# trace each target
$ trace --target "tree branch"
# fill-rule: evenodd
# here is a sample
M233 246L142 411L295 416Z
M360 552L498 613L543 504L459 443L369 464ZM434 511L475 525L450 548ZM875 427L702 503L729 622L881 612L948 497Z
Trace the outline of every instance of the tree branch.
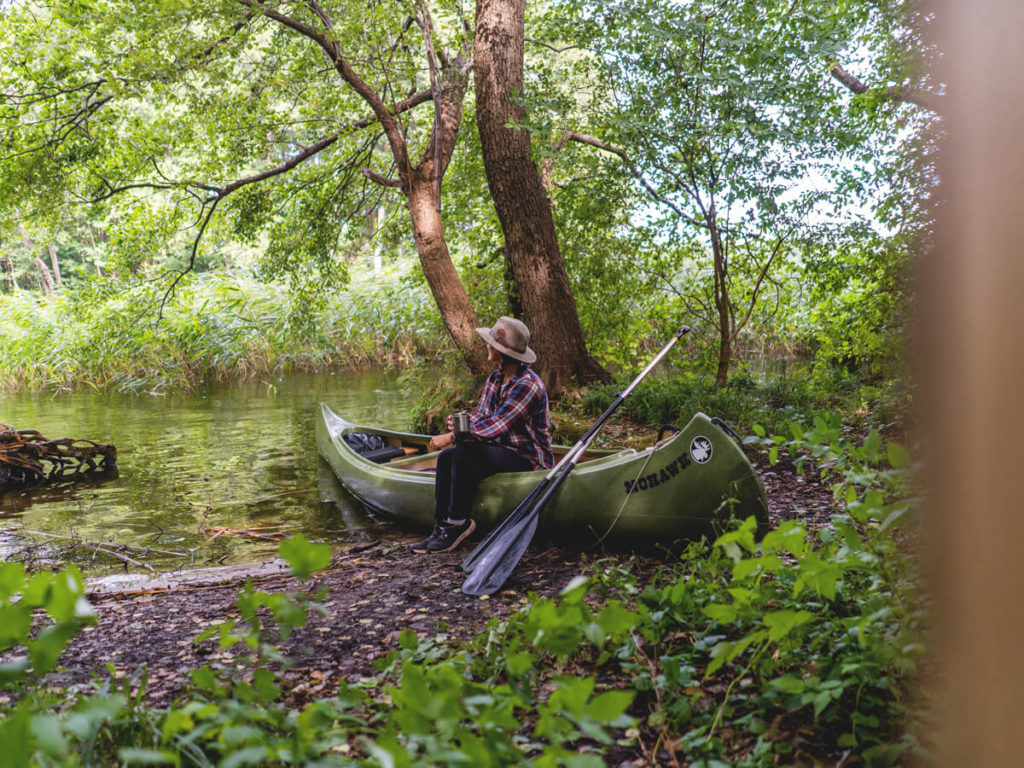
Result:
M893 86L885 90L885 95L891 100L904 103L912 104L935 113L939 113L938 104L934 97L912 91L908 86ZM833 63L830 68L830 75L854 94L861 95L869 91L869 87L845 69L838 63Z
M739 334L749 321L757 301L763 283L768 273L772 263L781 251L782 247L792 230L786 233L786 237L780 236L777 239L771 251L770 257L761 269L754 286L745 316L739 323L734 323L734 327L732 331L732 340L737 342Z
M566 131L555 144L554 151L560 151L569 140L589 145L602 150L616 155L622 159L631 175L638 181L655 201L668 207L679 217L694 225L703 226L703 224L689 216L670 200L662 196L650 182L643 175L633 162L626 150L596 137L571 131ZM545 161L542 177L546 171L546 182L550 185L550 161Z
M368 179L384 187L401 188L402 184L400 180L389 178L375 172L368 168L363 168L361 172Z
M433 38L432 18L424 0L420 0L417 4L418 16L418 23L421 28L424 40L424 50L427 61L430 86L433 95L434 117L434 123L427 152L432 156L434 171L434 182L436 199L440 202L441 194L441 188L442 142L439 135L443 129L442 114L443 103L438 63Z
M47 147L58 145L64 142L67 138L76 128L81 128L88 137L88 119L99 109L112 100L113 96L108 96L93 102L86 101L82 107L74 112L57 116L59 118L68 118L61 123L52 127L50 138L35 146L13 154L0 157L0 160L10 160L39 151ZM45 123L50 121L39 121Z
M100 180L107 187L106 191L91 198L90 202L101 202L121 192L140 188L159 189L172 189L191 188L213 193L217 199L222 199L242 187L284 174L335 143L343 135L372 125L377 119L374 114L348 124L338 131L305 148L279 165L222 186L193 181L157 183L153 182L137 182L114 186L104 179ZM427 90L415 94L393 105L392 110L397 115L431 99L431 92Z
M236 0L241 4L256 11L316 43L329 57L335 69L346 83L368 104L382 126L391 146L400 177L404 180L408 178L410 171L407 147L400 127L380 95L359 76L343 56L337 39L321 32L306 24L258 0ZM333 25L327 13L313 0L308 0L306 5L323 23L325 29L333 32Z

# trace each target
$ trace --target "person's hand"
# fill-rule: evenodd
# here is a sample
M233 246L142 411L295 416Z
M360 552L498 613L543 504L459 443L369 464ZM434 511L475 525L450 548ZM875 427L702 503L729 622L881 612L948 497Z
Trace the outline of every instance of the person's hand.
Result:
M454 432L449 432L431 437L428 446L428 452L438 451L451 445L454 443Z

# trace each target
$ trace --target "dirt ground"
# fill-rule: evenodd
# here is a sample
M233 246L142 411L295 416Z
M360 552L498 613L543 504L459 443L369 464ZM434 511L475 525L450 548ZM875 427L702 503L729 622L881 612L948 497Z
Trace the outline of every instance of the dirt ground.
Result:
M297 630L281 649L296 662L287 673L292 683L291 695L301 699L331 694L340 679L353 680L372 673L371 661L397 648L400 631L407 627L425 637L444 631L455 637L470 637L492 617L506 615L523 604L529 591L546 596L557 594L573 576L588 573L597 559L629 556L600 552L575 552L556 546L532 545L501 592L486 599L462 595L460 564L468 549L434 556L411 554L406 545L418 537L391 525L377 542L363 543L335 555L330 567L303 584L287 575L279 565L249 572L257 588L266 591L315 591L326 587L327 616L314 613L306 627ZM213 584L198 580L142 592L94 593L89 597L98 615L98 624L86 628L66 650L59 669L46 680L53 686L74 689L88 687L95 676L105 677L105 664L113 662L119 675L131 678L148 668L148 703L157 706L168 705L190 681L189 672L204 663L227 665L234 663L232 651L221 651L214 639L197 645L192 639L209 625L237 616L234 605L243 575ZM829 489L797 475L791 465L757 467L767 495L772 525L797 516L814 528L826 522L833 509ZM634 567L643 579L664 563L651 556L637 556Z

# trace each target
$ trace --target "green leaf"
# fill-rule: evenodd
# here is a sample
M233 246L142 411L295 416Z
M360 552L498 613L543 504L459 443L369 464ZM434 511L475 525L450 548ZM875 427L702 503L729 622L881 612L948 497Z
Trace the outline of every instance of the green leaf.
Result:
M4 662L0 663L0 687L6 687L16 682L24 677L29 668L29 662L28 658L24 656L16 657Z
M787 610L774 611L766 614L762 620L769 629L769 639L775 643L788 636L793 629L812 620L814 615L806 611Z
M585 708L585 714L601 724L611 724L615 721L624 713L631 703L635 695L633 691L617 690L602 693L588 702Z
M253 686L259 697L259 700L265 702L271 702L276 700L280 694L280 687L277 683L277 678L274 672L266 668L259 668L253 674Z
M219 687L216 675L208 665L204 665L191 672L192 679L197 688L208 693L214 693L218 691Z
M68 754L68 741L63 732L59 718L55 715L41 714L36 714L31 718L30 729L39 749L51 757L62 758Z
M775 530L768 532L762 540L761 548L764 553L772 553L782 550L788 552L795 557L800 557L806 546L806 540L807 532L800 521L792 520L783 523Z
M69 642L78 633L78 625L70 623L62 623L47 627L38 634L35 640L29 644L28 649L34 671L38 676L49 672L53 667Z
M909 511L909 506L906 504L896 504L885 518L878 529L884 531L894 524L898 523Z
M607 635L614 637L619 636L635 626L638 620L637 614L622 607L620 601L613 600L608 602L598 615L597 622Z
M805 585L830 600L835 600L837 584L842 575L842 571L836 564L822 560L814 555L808 554L801 561L799 565L800 576L794 584L794 596L799 595Z
M735 605L731 604L713 604L704 606L701 610L705 615L721 623L731 623L737 619L737 610Z
M75 619L94 618L95 614L84 596L84 583L80 574L75 566L70 566L64 571L53 574L45 605L46 612L58 622L66 622Z
M194 721L191 714L180 709L172 708L168 712L161 726L161 740L166 743L170 741L177 734L191 730L194 726Z
M889 442L887 446L887 458L890 465L896 469L904 469L910 466L911 462L911 456L909 452L899 444L895 442Z
M532 654L524 651L506 657L505 664L509 674L515 677L520 677L526 674L531 668L537 658Z
M596 682L593 677L576 678L561 676L556 681L557 689L551 696L549 701L553 707L562 709L574 715L580 715L584 713L587 702L593 691Z
M793 694L797 694L802 693L805 689L805 682L800 678L792 674L787 674L768 682L771 687L784 693Z
M30 730L31 716L28 706L23 703L0 720L0 755L3 755L5 764L15 766L28 766L33 749Z
M599 755L590 753L588 754L582 754L570 755L562 759L562 764L567 768L605 768L607 764Z
M0 605L0 651L25 643L31 630L32 618L32 610L30 606L21 602L10 605Z
M296 534L293 538L283 541L279 548L279 555L288 562L295 577L302 579L306 578L315 572L324 569L331 563L331 547L325 543L311 543L300 534Z
M419 645L419 638L415 631L414 631L408 627L404 627L399 636L399 644L402 649L408 651L415 651Z
M263 763L268 756L268 751L267 747L261 746L251 746L240 750L231 754L220 763L220 768L238 768L238 766L259 765Z
M866 461L871 464L877 463L881 457L882 443L881 438L877 430L872 429L865 441L863 445L864 456Z
M585 594L590 581L586 576L578 575L573 577L559 593L563 600L572 601L580 601Z
M118 753L119 758L127 765L180 765L180 759L175 753L169 750L159 750L139 748L119 748Z
M19 562L4 562L0 564L0 600L7 601L12 596L23 588L25 580L25 569L23 564Z
M127 702L126 696L120 694L114 695L108 695L96 694L84 699L65 715L64 722L65 731L78 739L83 741L92 737L102 724L113 719L122 712Z

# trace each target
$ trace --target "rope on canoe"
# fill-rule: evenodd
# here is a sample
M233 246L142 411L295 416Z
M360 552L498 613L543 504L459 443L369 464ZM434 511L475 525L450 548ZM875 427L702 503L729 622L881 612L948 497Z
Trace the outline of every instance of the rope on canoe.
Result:
M591 546L596 547L608 536L617 524L637 485L640 478L644 473L650 461L657 451L658 447L664 443L669 441L673 435L671 435L667 438L658 440L652 447L630 487L614 519L607 529Z
M112 468L116 463L117 448L112 444L102 444L91 441L66 438L51 440L35 430L16 430L7 424L0 424L0 491L10 487L64 479L92 471Z

